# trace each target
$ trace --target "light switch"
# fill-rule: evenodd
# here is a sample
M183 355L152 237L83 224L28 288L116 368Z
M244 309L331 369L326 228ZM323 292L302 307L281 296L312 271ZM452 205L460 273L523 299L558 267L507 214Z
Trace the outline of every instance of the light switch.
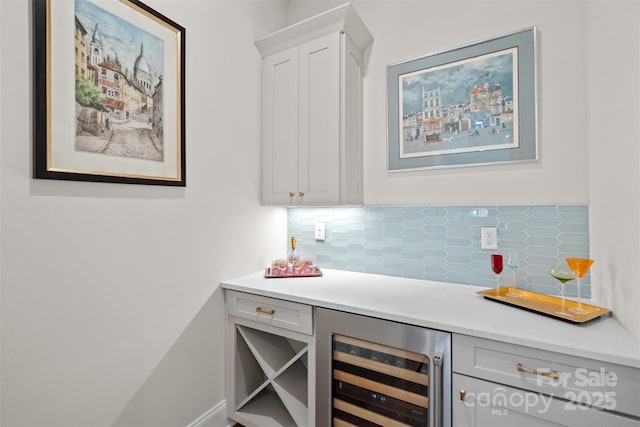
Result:
M314 237L315 235L315 240L320 241L324 241L325 239L325 223L315 223L315 230Z

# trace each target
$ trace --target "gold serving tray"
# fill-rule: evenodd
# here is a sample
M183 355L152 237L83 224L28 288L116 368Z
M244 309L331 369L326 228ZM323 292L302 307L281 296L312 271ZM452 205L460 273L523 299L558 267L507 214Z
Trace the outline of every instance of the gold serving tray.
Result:
M305 277L318 277L323 275L319 268L314 266L311 272L301 273L295 274L297 273L287 274L273 274L270 267L266 267L264 278L282 278Z
M500 287L499 291L494 288L482 291L476 293L487 299L516 307L551 317L573 323L584 323L600 317L604 315L611 314L611 310L604 308L583 303L581 305L582 309L587 313L575 313L570 310L573 308L578 308L578 304L576 301L565 299L564 306L561 298L511 287Z

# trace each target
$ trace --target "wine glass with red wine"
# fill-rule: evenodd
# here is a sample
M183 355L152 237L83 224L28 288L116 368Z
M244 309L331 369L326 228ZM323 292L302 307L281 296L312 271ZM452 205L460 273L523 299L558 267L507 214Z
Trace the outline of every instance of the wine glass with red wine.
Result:
M503 270L503 256L500 254L491 254L491 267L492 271L496 274L497 280L496 292L496 296L499 296L500 290L500 283L499 276Z

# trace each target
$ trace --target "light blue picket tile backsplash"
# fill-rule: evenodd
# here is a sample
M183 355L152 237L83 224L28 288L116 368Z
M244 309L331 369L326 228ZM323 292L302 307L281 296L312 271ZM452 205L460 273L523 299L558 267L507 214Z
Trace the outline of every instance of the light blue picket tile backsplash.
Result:
M588 206L482 206L418 207L401 207L292 208L288 209L288 234L296 236L298 243L298 251L303 258L310 258L320 267L491 287L496 285L496 277L490 267L490 255L497 251L480 249L480 227L498 227L498 252L504 256L504 270L500 276L502 286L511 286L515 279L519 287L546 294L560 295L560 284L547 273L550 266L564 263L566 257L589 257ZM314 237L315 222L326 223L325 241L316 241ZM590 274L580 281L581 296L590 298ZM511 270L506 264L510 252L517 252L520 268ZM566 284L565 294L569 296L577 295L576 282L572 281Z

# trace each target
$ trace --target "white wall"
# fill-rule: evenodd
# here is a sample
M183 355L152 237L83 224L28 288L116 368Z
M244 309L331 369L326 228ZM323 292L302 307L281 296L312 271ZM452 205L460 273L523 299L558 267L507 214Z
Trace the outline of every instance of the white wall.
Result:
M224 307L219 281L263 268L269 260L285 252L286 242L286 210L260 207L259 187L260 58L252 40L283 26L285 2L238 2L145 0L147 4L186 27L186 108L187 188L178 188L38 180L31 179L32 133L31 0L0 0L1 79L0 213L2 365L2 426L10 427L185 426L224 399Z
M427 2L376 3L366 3L367 7L359 7L363 18L376 38L372 51L365 89L365 198L367 204L416 204L439 205L494 204L585 204L587 200L587 177L584 117L586 113L586 74L574 72L572 64L581 65L585 42L582 37L582 8L576 2L456 2ZM541 162L532 164L501 165L393 174L386 173L386 65L498 36L535 25L539 31L539 139ZM366 190L375 187L375 192Z
M640 2L617 2L613 8L610 2L590 2L587 17L587 41L589 48L586 68L589 75L590 100L587 120L589 133L590 159L589 163L590 231L592 255L596 262L592 268L592 290L594 297L601 305L613 307L615 315L636 336L640 338L640 286L637 279L640 262L640 119L640 84L638 80L640 73Z

